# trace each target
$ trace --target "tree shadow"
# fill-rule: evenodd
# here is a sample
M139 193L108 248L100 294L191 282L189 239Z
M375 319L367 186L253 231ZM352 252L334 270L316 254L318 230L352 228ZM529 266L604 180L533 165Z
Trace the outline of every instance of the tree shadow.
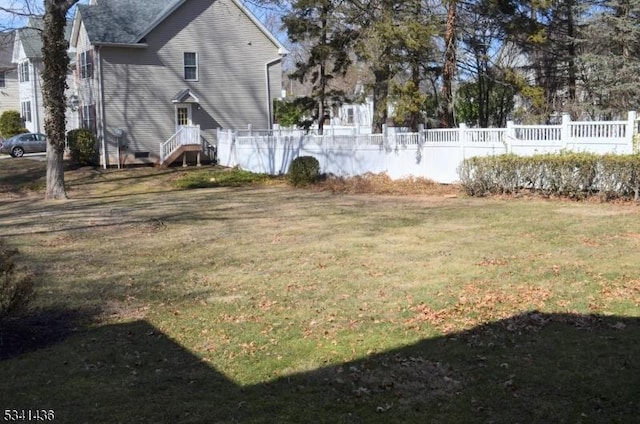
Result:
M96 314L96 310L71 310L50 308L37 310L21 316L0 319L0 361L16 357L23 354L45 348L62 342L78 330L79 323L88 321Z
M637 359L640 348L640 319L531 312L443 337L422 340L412 345L355 360L248 386L241 386L147 322L142 320L99 327L75 335L62 344L35 354L0 363L1 380L7 384L0 394L6 408L23 407L53 409L59 422L216 423L289 423L299 422L364 423L379 422L418 423L431 422L526 423L633 422L639 414L640 366Z

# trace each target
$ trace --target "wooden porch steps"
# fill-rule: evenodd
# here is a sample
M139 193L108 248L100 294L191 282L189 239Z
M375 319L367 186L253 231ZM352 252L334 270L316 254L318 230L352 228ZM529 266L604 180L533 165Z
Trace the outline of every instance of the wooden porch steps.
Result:
M164 163L161 164L162 167L166 168L170 166L174 162L188 152L198 152L198 153L202 152L202 146L199 144L186 144L180 146L165 159ZM198 154L198 165L200 162L200 158Z

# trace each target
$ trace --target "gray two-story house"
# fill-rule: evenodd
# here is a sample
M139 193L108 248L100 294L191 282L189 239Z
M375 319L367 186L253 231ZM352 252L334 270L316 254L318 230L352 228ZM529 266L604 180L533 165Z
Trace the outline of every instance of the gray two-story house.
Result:
M210 144L214 146L217 128L270 128L272 123L272 100L281 93L281 59L287 50L257 19L252 13L236 0L93 0L87 5L79 5L74 21L70 48L76 52L76 86L81 126L93 130L97 137L101 164L106 167L126 163L168 163L186 155L185 151L206 149Z

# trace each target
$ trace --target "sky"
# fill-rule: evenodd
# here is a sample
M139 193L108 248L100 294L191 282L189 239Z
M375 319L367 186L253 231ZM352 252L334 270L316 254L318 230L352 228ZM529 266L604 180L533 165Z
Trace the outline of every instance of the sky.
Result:
M0 31L19 28L24 26L27 20L26 16L30 14L41 14L43 7L43 0L0 0ZM286 40L286 35L279 30L280 22L278 18L279 12L273 7L264 7L256 6L256 2L249 0L240 0L244 5L254 13L259 20L282 41ZM79 4L88 3L90 0L80 0ZM13 11L16 13L11 13L7 11Z
M43 8L43 0L0 0L0 30L9 30L23 27L27 21L27 16L31 14L42 14ZM89 2L89 0L79 0L80 4Z

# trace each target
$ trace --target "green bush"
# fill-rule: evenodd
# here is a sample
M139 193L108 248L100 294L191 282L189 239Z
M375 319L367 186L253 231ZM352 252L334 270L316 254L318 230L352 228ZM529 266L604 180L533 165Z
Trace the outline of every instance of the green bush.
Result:
M304 186L316 182L320 175L320 166L318 161L315 157L309 156L302 156L294 159L291 163L288 175L288 181L295 186Z
M7 248L3 240L0 241L0 320L20 313L27 309L35 293L33 279L27 275L16 275L15 257L19 251Z
M71 159L76 163L80 165L93 165L96 163L97 153L95 146L95 137L91 131L84 128L77 129L67 132L67 141Z
M470 158L463 161L458 170L462 186L469 195L480 196L495 194L512 194L526 191L550 195L556 195L579 199L595 195L604 199L640 199L640 155L598 155L591 153L582 153L564 152L559 154L547 154L524 157L509 155Z
M15 135L25 133L29 131L25 128L23 120L18 111L12 110L3 112L0 116L0 136L1 136L7 139Z

